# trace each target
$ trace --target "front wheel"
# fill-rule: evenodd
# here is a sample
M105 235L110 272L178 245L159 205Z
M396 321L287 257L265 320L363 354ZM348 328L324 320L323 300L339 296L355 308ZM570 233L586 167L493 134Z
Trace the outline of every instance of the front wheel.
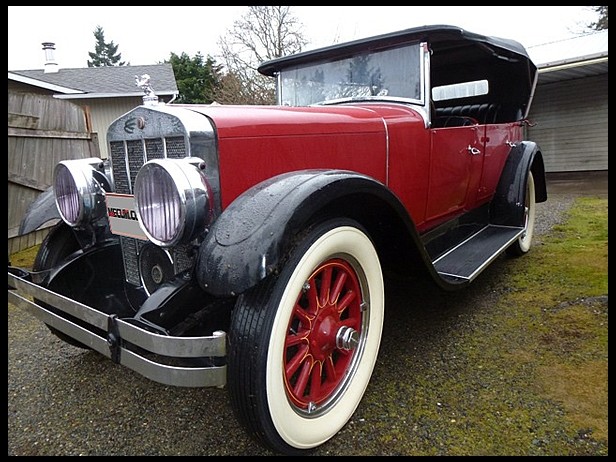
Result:
M276 451L288 454L300 454L329 440L346 424L360 403L371 376L377 358L382 332L384 309L384 284L378 255L370 239L357 223L349 220L335 219L316 226L298 241L279 275L271 275L263 283L240 296L233 312L229 337L228 385L232 405L238 419L252 436Z
M511 246L507 248L507 254L514 257L520 256L526 254L530 249L533 235L536 211L535 192L535 186L532 172L529 171L525 196L524 212L525 224L525 231Z

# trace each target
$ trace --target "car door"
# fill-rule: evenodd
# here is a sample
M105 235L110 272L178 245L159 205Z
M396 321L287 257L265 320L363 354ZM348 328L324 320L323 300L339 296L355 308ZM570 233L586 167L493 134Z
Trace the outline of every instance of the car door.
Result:
M468 209L475 200L480 179L484 155L484 126L476 124L467 126L436 128L431 129L431 155L428 197L426 216L427 220L441 222L454 217Z

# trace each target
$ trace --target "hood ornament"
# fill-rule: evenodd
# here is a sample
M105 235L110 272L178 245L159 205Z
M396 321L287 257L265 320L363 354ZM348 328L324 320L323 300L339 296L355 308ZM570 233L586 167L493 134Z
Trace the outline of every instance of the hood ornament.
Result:
M142 89L144 93L143 100L144 105L154 105L158 104L158 98L155 94L151 86L150 81L150 74L144 74L140 76L135 76L136 85Z

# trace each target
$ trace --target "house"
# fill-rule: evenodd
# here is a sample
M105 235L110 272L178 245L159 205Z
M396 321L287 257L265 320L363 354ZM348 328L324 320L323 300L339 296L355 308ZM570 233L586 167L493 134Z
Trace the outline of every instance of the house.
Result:
M530 122L537 125L528 126L528 137L539 144L542 150L546 172L607 172L608 168L608 30L602 30L572 38L527 48L528 52L538 68L538 83L529 116Z
M134 107L143 103L144 91L136 84L136 78L149 74L152 88L159 100L168 103L173 101L179 94L172 65L168 63L150 65L79 68L60 68L54 58L55 45L50 42L43 42L46 59L44 68L39 70L17 70L8 72L8 90L51 95L55 98L69 101L83 107L87 118L91 125L91 131L98 134L101 156L107 158L106 130L111 122Z

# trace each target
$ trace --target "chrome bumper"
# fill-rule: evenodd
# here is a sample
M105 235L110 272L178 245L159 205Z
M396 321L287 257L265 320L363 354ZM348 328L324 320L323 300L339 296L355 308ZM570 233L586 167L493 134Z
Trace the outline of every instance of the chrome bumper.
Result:
M171 359L192 358L222 358L226 356L226 332L217 330L212 336L196 337L180 337L166 336L150 332L120 319L113 315L108 315L35 284L9 272L8 277L8 302L27 311L49 326L53 327L86 346L154 381L167 385L187 387L223 387L226 383L226 365L199 367L180 367L158 362L157 354ZM39 305L29 298L38 300L86 323L104 333L99 335ZM128 342L152 354L153 359L148 359L144 355L126 348Z

